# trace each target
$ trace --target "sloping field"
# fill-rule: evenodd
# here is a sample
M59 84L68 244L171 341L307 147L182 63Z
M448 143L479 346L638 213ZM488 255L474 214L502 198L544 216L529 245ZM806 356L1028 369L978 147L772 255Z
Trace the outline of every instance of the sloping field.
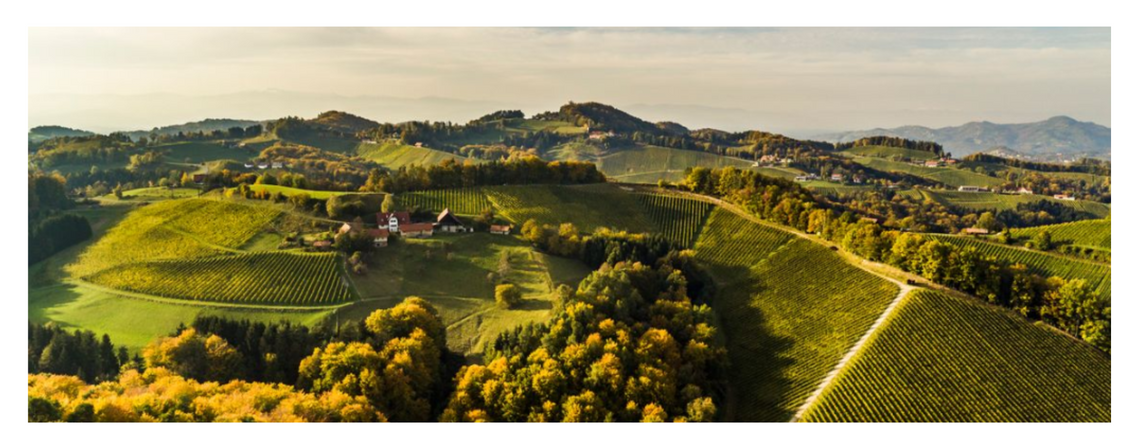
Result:
M598 168L610 178L619 181L645 183L655 183L659 180L676 181L682 179L686 168L695 167L721 168L731 166L744 169L751 168L752 162L737 158L690 150L683 150L644 145L620 150L604 156L598 159Z
M417 207L438 213L447 208L457 214L476 215L493 206L484 194L481 188L460 188L456 189L433 190L410 192L399 196L401 203L408 208Z
M1011 195L981 192L982 193L935 190L929 190L923 189L922 193L947 206L954 206L971 210L1001 210L1005 209L1016 210L1018 203L1029 203L1042 200L1046 200L1072 207L1077 210L1087 212L1098 218L1103 218L1109 216L1111 211L1109 205L1097 202L1078 200L1057 200L1049 196L1031 195Z
M452 159L462 163L469 158L437 150L394 143L379 144L361 143L356 147L356 152L359 156L376 162L392 169L414 165L425 166L438 164L447 159ZM475 158L470 160L477 161Z
M1012 229L1011 234L1016 238L1030 239L1041 231L1048 231L1053 241L1073 245L1107 250L1111 250L1111 221L1107 219L1098 219L1029 228Z
M805 420L812 422L1058 422L1111 421L1111 360L1093 348L1041 326L1033 325L1005 310L931 291L912 292L806 414Z
M340 257L332 253L263 252L192 259L159 261L127 264L86 277L87 281L114 289L179 299L238 304L300 306L332 305L349 301L353 296L347 281L343 278Z
M642 210L635 195L608 184L601 184L594 186L506 186L484 187L484 193L501 215L519 226L529 219L535 219L538 223L556 225L566 222L572 223L584 232L592 232L598 228L606 227L635 232L654 232L654 225Z
M704 226L705 222L713 208L711 203L683 197L663 194L638 194L638 200L651 219L657 226L659 232L672 242L683 248L691 247Z
M66 270L74 277L82 277L116 266L134 262L169 259L182 259L215 255L240 246L280 215L279 211L265 207L256 207L202 199L178 199L151 204L133 211L122 221L80 255L79 260L67 266Z
M1111 267L1108 265L1070 258L1059 255L1008 246L961 236L930 235L931 238L961 246L971 246L977 248L981 253L994 256L1012 263L1020 263L1025 265L1030 271L1047 277L1052 276L1057 276L1067 279L1085 279L1089 288L1102 297L1109 297L1111 292Z
M897 286L851 265L825 247L772 228L760 226L719 208L713 213L697 244L697 257L708 265L718 283L716 308L727 342L731 368L728 375L731 390L726 415L732 421L787 421L847 351L869 327L899 291Z
M883 146L858 146L839 152L842 154L856 156L887 158L897 158L921 160L934 160L940 156L932 152L895 147Z
M255 192L266 191L270 193L280 193L285 196L291 196L301 194L306 194L315 199L327 199L333 196L348 194L383 194L381 193L363 193L347 191L329 191L313 190L277 185L256 184L250 185L250 189Z
M905 173L933 180L953 187L964 186L980 186L993 187L1002 185L1003 180L963 169L947 167L930 168L903 162L898 162L880 158L868 157L858 157L853 160L867 167L881 171Z
M234 148L226 148L220 142L208 141L187 141L158 145L148 148L155 150L164 150L167 158L172 161L195 163L202 163L215 160L230 159L241 161L256 156L256 153Z

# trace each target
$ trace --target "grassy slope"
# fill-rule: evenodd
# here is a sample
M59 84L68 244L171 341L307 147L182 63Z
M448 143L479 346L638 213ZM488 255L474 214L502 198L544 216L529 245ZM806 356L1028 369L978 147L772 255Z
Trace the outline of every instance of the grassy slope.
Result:
M727 341L729 358L733 365L728 377L731 388L728 412L731 419L737 421L786 421L898 292L895 285L852 266L824 247L773 229L755 224L717 208L697 243L698 258L710 265L719 287L715 306Z
M501 186L484 188L485 194L495 207L499 215L512 221L516 226L521 226L526 220L534 218L538 223L555 225L566 222L574 223L582 232L593 232L596 228L607 227L636 232L654 232L654 226L647 216L641 211L635 195L608 184L597 184L585 186Z
M405 166L418 165L434 165L448 159L452 159L462 162L469 159L468 158L437 150L393 143L382 144L360 143L356 149L356 153L360 156L394 169Z
M990 210L1015 209L1019 203L1028 203L1043 200L1048 200L1072 207L1078 210L1087 212L1097 217L1107 217L1111 211L1110 205L1097 202L1078 200L1068 201L1054 199L1048 196L1034 195L1010 195L991 193L981 193L934 190L921 190L924 194L947 206L955 206L972 210Z
M598 168L611 179L626 182L655 183L661 179L669 181L677 181L683 178L684 169L692 167L720 168L730 166L741 168L751 168L752 163L742 159L691 150L682 150L645 145L616 151L598 158Z
M947 167L929 168L912 164L871 157L856 157L855 161L867 167L883 171L905 173L937 181L952 187L965 186L981 186L992 187L1001 185L1004 180L957 168Z
M910 294L908 298L843 371L806 415L806 421L938 422L957 421L1066 422L1111 420L1111 361L1106 356L1086 345L1041 326L1033 325L1006 311L936 292L923 291Z
M310 190L292 187L277 185L272 185L258 184L256 185L250 185L250 189L255 192L265 190L271 193L281 193L286 196L292 196L298 194L309 194L311 198L320 199L327 199L332 196L348 194L381 194L379 193L361 193L345 191L330 191Z
M483 344L501 332L520 324L547 319L554 298L553 291L558 284L575 285L590 271L577 261L549 256L535 251L526 243L515 237L475 233L459 235L438 235L429 239L411 239L397 242L375 253L371 270L363 275L354 275L353 279L363 301L339 311L340 320L361 318L378 308L391 307L408 296L419 296L428 300L439 309L448 327L448 344L450 348L473 357L482 351ZM524 302L517 309L501 309L494 304L494 281L488 279L488 274L498 272L501 254L509 254L511 268L505 279L520 286L524 294Z

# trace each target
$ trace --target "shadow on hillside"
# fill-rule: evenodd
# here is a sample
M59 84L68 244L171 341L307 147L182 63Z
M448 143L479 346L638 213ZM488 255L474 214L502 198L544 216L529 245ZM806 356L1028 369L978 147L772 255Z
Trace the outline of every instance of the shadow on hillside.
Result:
M788 399L794 392L793 382L785 376L786 369L796 362L785 353L795 345L791 338L776 335L769 327L767 317L752 299L764 288L745 268L739 267L719 274L733 276L732 283L719 288L715 297L715 307L727 344L729 363L727 378L729 386L724 420L736 422L784 422L790 420L794 413L794 407L789 407Z
M523 298L516 306L511 308L511 310L528 311L548 311L553 308L553 304L550 300L532 299Z

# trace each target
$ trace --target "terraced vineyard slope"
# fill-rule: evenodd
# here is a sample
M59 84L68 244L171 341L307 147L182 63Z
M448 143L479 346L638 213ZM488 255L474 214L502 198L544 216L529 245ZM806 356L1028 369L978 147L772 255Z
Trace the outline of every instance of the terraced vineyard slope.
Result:
M1089 346L1045 328L1031 324L1011 313L984 304L931 291L919 291L909 295L899 308L808 411L804 420L814 422L845 422L858 421L881 422L1067 422L1111 420L1111 362L1106 356Z
M485 194L501 215L519 226L529 219L535 219L538 223L555 225L567 222L572 223L584 232L593 232L596 228L606 227L635 232L654 232L654 225L640 208L635 195L608 184L599 184L584 186L500 186L484 188Z
M947 206L956 207L974 211L995 210L1015 210L1019 204L1047 200L1065 205L1090 214L1099 218L1108 217L1110 213L1110 206L1099 202L1080 200L1057 200L1047 196L1033 195L1011 195L981 192L965 192L938 190L929 190L921 190L923 195Z
M729 358L733 364L728 376L732 390L727 408L728 419L736 421L787 421L849 349L869 327L900 290L896 285L853 266L825 247L778 230L756 224L719 207L714 211L697 243L697 257L708 265L718 284L716 309L727 339Z
M460 188L458 189L450 189L410 192L399 196L404 206L411 207L417 207L438 213L447 207L457 214L474 215L480 214L483 210L493 207L480 188Z
M1111 292L1111 269L1110 265L1065 257L1060 255L1030 250L1025 248L1018 248L961 236L931 235L932 238L960 246L969 246L977 248L981 253L994 256L1012 263L1022 263L1031 271L1044 276L1057 276L1067 279L1086 279L1089 288L1103 297L1109 297Z
M638 201L649 215L650 219L657 225L659 232L672 242L684 248L690 248L695 241L713 208L712 204L699 200L662 194L638 194Z
M1054 242L1106 250L1111 250L1111 221L1106 219L1088 220L1061 224L1011 230L1011 234L1016 238L1030 239L1038 233L1047 230Z
M110 288L172 298L238 304L302 306L330 305L349 301L353 296L347 281L342 276L339 255L330 253L265 252L235 255L227 255L187 260L176 260L128 264L96 274L88 278L90 282Z
M925 178L945 184L952 187L965 186L982 186L993 187L1002 185L1003 180L997 178L958 168L946 167L929 168L924 166L872 157L856 157L855 161L867 167L882 171L904 173Z

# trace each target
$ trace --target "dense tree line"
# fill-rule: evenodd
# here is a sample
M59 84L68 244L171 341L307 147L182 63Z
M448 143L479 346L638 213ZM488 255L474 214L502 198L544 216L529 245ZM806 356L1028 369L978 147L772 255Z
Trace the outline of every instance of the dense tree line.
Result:
M370 175L362 191L381 191L389 193L398 193L410 191L467 187L491 185L530 184L559 184L563 185L596 183L605 182L605 177L592 163L572 161L554 161L548 162L533 156L524 156L503 161L480 163L460 163L450 159L444 161L437 165L404 167L387 174L375 169Z
M53 324L40 324L28 322L28 373L50 373L64 375L73 375L86 382L95 382L113 379L119 374L121 366L132 361L124 347L116 349L106 334L98 339L94 332L88 330L71 332Z
M70 208L74 205L67 192L67 180L59 174L46 174L36 171L28 170L28 201L29 219L35 220L58 211Z
M938 143L927 141L916 141L903 138L888 136L872 136L845 143L838 143L834 145L837 150L844 150L856 147L869 146L884 146L929 152L941 156L944 154L943 147Z
M379 167L375 163L358 157L352 157L308 146L278 143L263 150L255 160L260 163L282 162L292 170L303 173L310 188L324 190L352 189L364 184L369 172Z
M34 164L44 169L49 169L60 165L79 164L104 164L124 161L128 160L130 154L138 152L138 148L125 133L113 133L108 135L64 136L45 140L39 144L33 145L29 160Z
M1089 158L1085 158L1068 164L1045 162L1037 162L982 153L976 153L964 157L963 160L972 162L998 164L1035 171L1048 172L1076 172L1107 176L1111 176L1111 162Z
M53 215L29 226L29 264L34 264L48 257L57 252L88 239L92 236L92 230L88 221L85 217L73 214Z
M725 350L715 343L716 331L710 307L692 302L687 292L687 284L682 272L663 260L656 266L622 262L613 266L606 264L583 280L576 291L563 291L550 321L523 326L499 336L487 349L483 365L466 366L456 375L456 389L440 420L449 421L714 421L722 391Z

